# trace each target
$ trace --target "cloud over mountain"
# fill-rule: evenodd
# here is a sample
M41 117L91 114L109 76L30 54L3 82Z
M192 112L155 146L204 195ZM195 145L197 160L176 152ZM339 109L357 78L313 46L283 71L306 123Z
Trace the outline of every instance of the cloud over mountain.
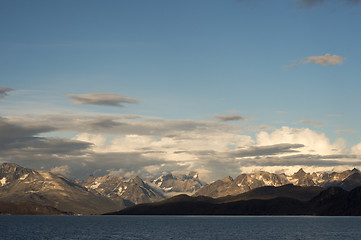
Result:
M114 93L94 92L96 93L84 94L71 94L67 95L72 101L73 104L78 104L97 105L104 106L123 107L125 103L126 104L133 104L138 103L138 99L132 98L127 97Z
M236 176L242 172L262 169L270 171L285 169L293 171L300 167L315 167L331 169L338 166L361 166L359 155L359 145L355 146L350 154L342 140L331 142L323 133L319 133L308 128L299 128L283 127L276 129L257 130L255 137L242 133L240 128L227 122L187 120L170 120L149 118L140 116L130 118L122 115L93 116L89 115L60 115L53 115L34 117L29 116L0 118L0 131L8 131L6 135L1 135L0 161L9 161L35 168L42 168L83 178L92 173L105 174L111 172L118 172L125 176L133 177L137 175L144 176L155 175L165 172L172 171L185 172L193 170L198 171L202 179L210 181L229 175ZM75 136L71 139L49 137L45 135L54 132L72 132Z

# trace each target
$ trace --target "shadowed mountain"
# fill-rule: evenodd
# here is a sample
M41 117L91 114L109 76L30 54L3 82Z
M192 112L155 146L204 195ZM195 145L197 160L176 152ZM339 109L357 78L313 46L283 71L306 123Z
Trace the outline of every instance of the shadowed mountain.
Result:
M354 173L341 182L337 184L334 185L337 186L338 186L348 191L352 190L353 189L358 186L361 186L361 175L358 171Z
M29 201L25 202L0 202L0 214L22 215L68 215L73 213L63 212L53 207L40 205Z
M109 213L115 215L361 215L361 187L358 187L349 192L338 187L332 187L321 192L316 196L310 200L306 201L301 201L297 199L288 197L279 197L268 199L255 199L230 201L226 198L220 199L215 199L200 196L196 197L192 197L185 195L180 195L157 203L149 204L142 204L124 209L118 212ZM258 195L266 196L266 193ZM313 193L318 190L312 189ZM270 190L267 188L261 188L263 189ZM290 189L290 186L285 187Z
M238 201L242 200L259 199L270 199L279 197L296 199L302 201L306 201L311 199L316 196L325 189L317 186L303 187L299 186L295 186L292 184L288 184L278 187L270 186L260 187L238 195L221 197L214 200L218 203L222 203Z

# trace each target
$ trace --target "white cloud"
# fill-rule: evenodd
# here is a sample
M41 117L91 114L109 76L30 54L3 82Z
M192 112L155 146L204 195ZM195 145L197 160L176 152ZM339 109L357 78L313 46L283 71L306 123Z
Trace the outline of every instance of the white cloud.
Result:
M360 155L361 157L361 143L360 143L356 145L351 148L351 153L356 155Z
M271 133L263 131L257 134L257 144L261 146L264 145L271 145L284 143L295 144L302 144L305 146L300 149L301 153L308 154L331 155L334 154L341 154L345 152L345 145L344 141L340 140L332 144L328 138L322 133L318 133L307 128L302 128L300 129L287 127L283 127L278 129Z

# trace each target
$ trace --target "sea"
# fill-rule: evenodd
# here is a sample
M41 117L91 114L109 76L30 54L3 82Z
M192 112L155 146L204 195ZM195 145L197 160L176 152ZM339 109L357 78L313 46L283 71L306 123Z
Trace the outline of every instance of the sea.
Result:
M0 240L33 239L98 239L150 239L154 240L161 239L244 239L252 240L265 239L279 240L284 239L315 239L319 240L323 239L332 240L361 239L361 217L324 217L302 216L183 216L17 216L0 215Z

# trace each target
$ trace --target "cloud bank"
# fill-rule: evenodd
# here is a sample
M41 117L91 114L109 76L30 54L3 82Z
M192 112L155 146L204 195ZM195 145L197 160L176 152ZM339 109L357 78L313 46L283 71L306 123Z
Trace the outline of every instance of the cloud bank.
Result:
M314 131L308 128L294 128L285 126L277 129L258 130L254 136L244 134L239 126L220 121L172 120L150 118L139 116L135 118L124 115L110 115L101 117L84 115L58 115L33 117L29 116L1 117L0 122L0 131L7 134L0 135L0 162L8 161L39 169L51 170L58 173L64 173L71 177L85 178L90 174L104 175L111 172L129 176L139 175L143 177L152 176L168 171L185 172L193 170L198 171L202 179L210 181L222 178L227 175L236 176L243 172L249 172L255 170L275 171L283 170L292 173L302 167L306 169L332 170L336 167L361 167L361 143L348 150L342 138L332 143L325 134ZM60 138L48 137L49 133L56 134L56 132L72 132L74 137L70 138Z
M73 94L67 95L72 101L73 104L80 104L95 105L106 106L119 107L123 107L125 103L126 104L133 104L138 103L138 99L132 98L127 97L114 93L95 92L97 93L83 94Z

